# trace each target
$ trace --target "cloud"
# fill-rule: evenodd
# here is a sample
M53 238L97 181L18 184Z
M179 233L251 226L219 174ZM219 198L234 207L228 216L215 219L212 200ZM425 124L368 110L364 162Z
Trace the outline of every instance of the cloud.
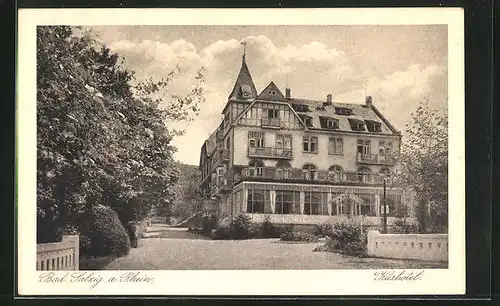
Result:
M383 77L374 77L368 80L365 86L350 92L343 93L336 97L338 101L364 101L365 95L372 95L374 104L399 130L404 130L405 126L410 120L410 113L414 111L419 103L426 98L434 109L447 110L447 69L441 66L429 65L425 67L416 64L408 66L406 70L398 71Z
M423 97L432 97L439 106L446 105L446 70L443 66L433 65L422 66L418 64L409 66L404 70L393 72L387 75L376 75L377 71L368 67L374 67L368 63L361 62L359 58L336 48L317 41L311 41L306 44L278 46L265 35L245 36L241 39L218 40L199 50L190 42L183 39L167 42L151 40L120 40L108 43L110 48L126 58L126 65L137 72L137 78L152 77L158 79L167 76L169 72L178 65L181 70L169 89L174 93L181 95L194 84L194 77L201 66L206 68L205 74L204 93L206 100L202 106L199 116L190 124L177 123L174 127L187 129L185 135L174 139L173 144L178 147L177 158L184 162L194 164L198 163L200 149L203 142L220 123L221 113L239 71L241 63L242 47L241 42L246 41L247 62L258 91L262 90L272 79L283 91L285 86L292 88L292 96L313 99L325 99L326 94L333 93L334 100L348 102L363 103L365 95L372 95L376 106L400 129L404 128L404 124L409 120L409 109L413 109Z

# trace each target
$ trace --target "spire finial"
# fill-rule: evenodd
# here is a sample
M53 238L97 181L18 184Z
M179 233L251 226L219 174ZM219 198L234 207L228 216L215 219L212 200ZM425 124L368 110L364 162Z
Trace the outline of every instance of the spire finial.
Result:
M242 41L241 44L242 46L243 44L243 53L242 60L245 61L246 51L246 47L247 43L246 41Z

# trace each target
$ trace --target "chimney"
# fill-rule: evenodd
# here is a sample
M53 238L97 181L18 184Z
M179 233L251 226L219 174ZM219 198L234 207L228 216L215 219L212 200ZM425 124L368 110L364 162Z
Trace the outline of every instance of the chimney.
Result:
M371 106L372 104L372 97L370 96L366 96L365 101L365 105L367 106Z
M291 90L290 88L286 88L285 91L285 95L287 99L290 99L291 97Z
M327 94L327 103L332 103L332 94Z

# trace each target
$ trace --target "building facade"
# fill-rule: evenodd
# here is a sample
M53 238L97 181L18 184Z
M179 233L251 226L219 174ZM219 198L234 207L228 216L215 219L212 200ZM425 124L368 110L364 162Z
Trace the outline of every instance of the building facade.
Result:
M285 89L285 95L272 81L262 92L258 93L243 55L241 69L227 103L222 111L223 119L219 126L204 143L201 149L200 168L202 175L201 187L211 200L210 210L223 218L245 213L258 222L270 217L273 222L287 224L317 224L327 220L338 220L353 216L362 216L376 221L383 214L384 180L399 167L398 160L402 135L384 117L373 104L371 97L367 97L363 104L351 104L334 102L330 94L322 101L293 98L289 88ZM401 190L386 183L385 193L387 216L394 216L405 200Z

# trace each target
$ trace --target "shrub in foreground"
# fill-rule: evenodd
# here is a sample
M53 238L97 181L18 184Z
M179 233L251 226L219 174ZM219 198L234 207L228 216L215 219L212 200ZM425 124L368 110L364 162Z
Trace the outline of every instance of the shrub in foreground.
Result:
M232 239L233 237L233 235L231 227L227 226L222 226L218 228L213 230L211 234L211 238L217 240Z
M203 217L201 220L201 227L203 232L207 234L210 234L212 231L213 230L217 228L219 222L218 217L214 214L210 215L208 215Z
M249 238L250 228L251 222L250 224L250 219L247 215L243 214L240 214L232 220L230 226L233 238L238 239L245 239Z
M315 242L319 240L319 238L309 233L297 231L292 231L290 232L286 232L282 234L281 235L281 241L287 241L306 242Z
M365 257L367 252L366 247L366 236L365 229L362 228L359 223L349 221L344 222L332 225L331 232L327 235L328 237L325 242L325 244L315 249L315 251L325 251L336 252L348 255L361 257Z
M366 243L366 236L365 229L363 229L359 223L351 221L348 221L335 224L333 226L330 237L338 243L338 246L341 248L350 243L355 243L362 242Z
M98 205L93 208L89 215L89 224L87 231L84 235L88 237L89 243L85 251L86 255L100 257L108 256L112 255L120 257L128 254L131 246L130 243L129 236L114 210L109 207L101 205Z
M418 225L416 224L409 224L405 222L402 222L404 221L399 219L394 222L394 223L390 230L392 233L403 234L417 233L419 232Z
M331 237L332 235L333 228L333 224L325 222L325 223L320 224L315 227L313 234L320 237Z
M264 222L260 225L260 237L265 238L280 238L280 234L281 234L277 227L271 222L269 218L266 218Z

